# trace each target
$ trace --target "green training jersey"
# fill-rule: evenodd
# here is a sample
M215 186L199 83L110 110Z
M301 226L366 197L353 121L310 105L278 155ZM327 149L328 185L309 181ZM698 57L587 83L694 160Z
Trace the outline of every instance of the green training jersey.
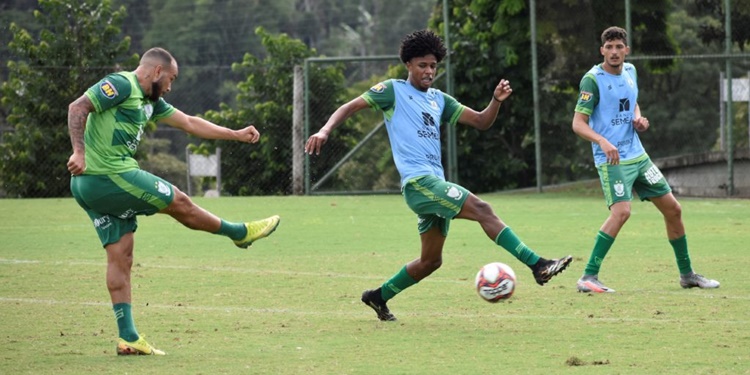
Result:
M86 170L84 174L94 175L116 174L140 168L134 157L146 124L149 120L157 120L171 116L176 110L162 98L155 102L147 98L140 86L135 72L120 72L109 75L88 89L85 94L93 104L95 111L88 115L84 137Z

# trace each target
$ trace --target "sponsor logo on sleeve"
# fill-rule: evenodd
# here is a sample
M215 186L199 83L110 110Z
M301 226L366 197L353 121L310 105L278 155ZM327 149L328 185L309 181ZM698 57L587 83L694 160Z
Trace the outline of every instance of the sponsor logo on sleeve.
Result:
M381 83L378 83L370 88L370 92L371 91L375 93L380 93L384 92L386 88L385 84Z
M584 91L581 91L580 94L580 101L583 102L587 102L591 100L592 94L592 93Z
M101 82L100 86L100 90L101 92L106 98L111 99L115 98L118 94L117 90L116 89L112 83L107 80L105 80Z

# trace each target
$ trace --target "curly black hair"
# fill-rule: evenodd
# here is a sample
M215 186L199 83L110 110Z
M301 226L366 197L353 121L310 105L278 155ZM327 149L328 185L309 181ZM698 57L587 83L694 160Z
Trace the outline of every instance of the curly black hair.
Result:
M435 56L438 62L442 61L447 52L445 47L441 38L433 32L425 29L413 32L404 37L401 43L399 54L402 62L405 63L409 62L412 58L425 56L431 54Z

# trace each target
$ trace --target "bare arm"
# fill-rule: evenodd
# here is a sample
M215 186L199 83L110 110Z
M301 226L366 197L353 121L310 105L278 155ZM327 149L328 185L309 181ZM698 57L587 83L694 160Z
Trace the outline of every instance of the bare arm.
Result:
M88 114L95 111L93 104L87 96L83 95L69 105L68 114L68 123L69 133L73 150L73 154L69 158L67 165L69 172L73 175L80 175L86 170L85 159L85 150L84 135Z
M310 136L305 145L305 151L309 154L314 154L319 155L321 148L326 142L331 132L350 117L359 111L369 107L369 105L362 97L358 97L341 106L333 113L326 123L317 133Z
M579 112L575 112L572 124L572 128L575 133L582 138L588 141L596 143L600 146L607 157L607 162L613 165L619 164L619 152L616 147L609 142L606 138L595 131L589 126L589 116Z
M199 117L187 115L180 110L176 110L174 114L161 120L163 122L171 126L182 130L188 133L204 139L211 139L234 140L249 143L256 143L259 139L260 135L256 128L252 125L246 127L242 129L235 130L220 126Z
M458 122L475 128L481 130L487 130L494 124L501 104L512 92L509 81L502 79L496 87L493 93L493 97L485 109L480 112L478 112L468 107L464 111L459 118Z
M633 125L637 132L643 132L647 130L650 125L648 120L646 117L642 117L639 105L636 103L634 114Z

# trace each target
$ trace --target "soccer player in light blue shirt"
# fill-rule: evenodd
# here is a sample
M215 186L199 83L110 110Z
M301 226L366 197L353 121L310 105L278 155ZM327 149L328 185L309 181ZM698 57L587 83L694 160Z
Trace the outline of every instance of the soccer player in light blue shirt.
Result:
M600 268L617 235L630 216L632 192L636 192L642 201L650 200L664 216L669 241L674 251L680 275L680 285L684 288L718 288L720 283L695 273L691 266L681 208L660 170L653 164L641 143L638 132L646 131L650 125L648 119L642 115L638 102L637 72L634 66L623 61L629 53L626 31L619 27L611 27L602 32L600 52L604 58L603 62L591 68L582 78L572 126L574 132L582 138L591 142L595 162L606 201L610 214L598 232L593 249L583 275L577 282L577 291L598 293L615 292L597 279Z
M531 269L537 283L543 285L570 264L572 257L568 256L558 259L543 259L522 242L506 224L496 216L491 206L463 187L445 180L441 157L440 125L454 126L459 123L483 130L490 128L495 121L501 104L512 94L510 83L503 79L498 83L486 108L481 111L476 111L459 103L456 99L432 87L438 64L445 56L446 50L441 39L430 30L420 30L407 35L401 43L400 58L408 70L408 79L390 79L377 84L363 94L338 108L320 130L309 138L304 149L308 154L318 154L332 131L355 113L369 107L383 112L395 163L401 177L402 192L408 206L417 214L422 246L421 256L410 262L378 288L365 291L360 300L375 311L379 319L385 321L397 320L387 307L386 302L405 289L415 284L437 270L442 265L442 251L452 218L466 219L478 222L488 237Z

